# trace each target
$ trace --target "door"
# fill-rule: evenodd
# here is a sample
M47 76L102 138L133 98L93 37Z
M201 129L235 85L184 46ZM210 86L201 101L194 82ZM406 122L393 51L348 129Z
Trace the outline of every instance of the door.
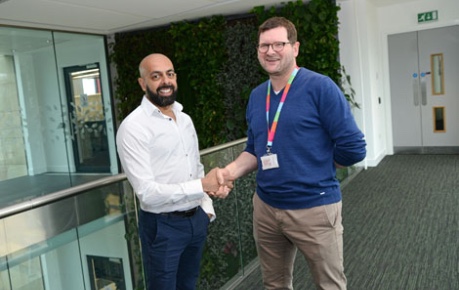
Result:
M77 172L110 172L110 162L106 126L104 105L100 82L100 74L99 65L96 63L87 65L68 67L64 68L64 72L68 103L68 108L71 127L71 135L75 167Z
M391 94L394 153L415 149L423 151L436 150L443 148L456 148L459 144L459 85L459 25L447 27L438 28L421 31L390 35L388 39L389 49L389 63Z

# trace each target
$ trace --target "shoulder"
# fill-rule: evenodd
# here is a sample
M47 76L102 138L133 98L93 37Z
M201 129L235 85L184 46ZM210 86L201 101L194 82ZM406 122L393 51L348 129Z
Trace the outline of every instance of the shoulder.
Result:
M266 80L266 81L260 84L252 90L252 95L257 94L261 94L266 95L268 83L268 80Z
M120 125L120 127L128 126L132 126L133 123L142 122L138 119L144 118L145 114L145 113L141 106L139 106L135 109L128 115L124 118Z
M312 91L319 95L337 96L342 94L341 90L337 84L328 76L319 73L303 68L301 68L298 74L298 78L295 79L297 85L307 87L308 91Z
M144 111L141 106L139 106L127 116L123 120L119 126L117 130L117 134L116 135L117 139L124 139L129 138L132 136L141 136L145 130L145 126L150 122L147 117L147 115Z
M301 82L306 82L316 84L320 84L335 83L329 77L320 73L301 67L297 75L296 79L299 79L303 81Z

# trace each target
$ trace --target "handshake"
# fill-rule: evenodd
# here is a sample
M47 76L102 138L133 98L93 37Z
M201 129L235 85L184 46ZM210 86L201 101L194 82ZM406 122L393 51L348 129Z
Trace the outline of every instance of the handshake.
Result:
M216 167L207 173L205 177L201 179L202 185L205 192L211 197L226 198L233 187L233 182L235 179L231 175L228 169L224 168L220 168Z

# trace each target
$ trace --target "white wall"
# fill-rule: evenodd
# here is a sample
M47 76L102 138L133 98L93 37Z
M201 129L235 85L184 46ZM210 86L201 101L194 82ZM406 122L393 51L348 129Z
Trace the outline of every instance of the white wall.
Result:
M377 13L376 8L365 0L338 1L338 4L341 8L338 15L340 23L339 31L340 49L340 60L351 77L352 85L356 92L358 102L361 104L361 109L354 110L355 118L361 129L364 132L367 144L367 157L363 163L365 166L374 166L386 155L385 148L384 117L383 106L379 103L380 95L379 89L381 85L380 71L377 60L379 52L379 48L377 36L378 24L375 20Z
M381 63L384 79L382 91L386 99L385 105L386 117L386 130L390 138L386 139L386 144L389 154L393 154L393 150L391 113L391 101L389 75L389 67L388 40L388 35L401 33L455 25L459 25L459 0L418 0L418 1L389 6L378 9L378 19L380 23L380 30L379 34L382 50L381 59ZM438 9L438 20L426 23L417 23L417 14ZM389 16L390 21L386 21Z
M337 3L341 8L338 15L340 23L339 33L341 62L351 77L352 84L357 94L356 98L362 106L362 110L355 111L356 120L365 134L367 143L367 157L364 162L366 166L375 166L388 154L393 154L390 94L387 36L393 34L459 24L459 0L422 0L405 2L379 7L374 5L372 0L338 0ZM438 10L439 20L432 23L417 24L417 13Z

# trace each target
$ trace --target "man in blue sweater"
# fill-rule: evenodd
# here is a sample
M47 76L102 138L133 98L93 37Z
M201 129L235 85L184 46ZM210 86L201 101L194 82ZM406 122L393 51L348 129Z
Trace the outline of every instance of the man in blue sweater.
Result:
M254 236L260 261L265 289L293 289L292 282L293 265L297 249L305 256L318 290L346 289L347 282L343 266L343 242L342 209L340 185L336 177L336 168L350 166L364 159L366 154L364 137L355 122L346 99L335 83L327 77L296 65L296 59L300 47L295 26L288 20L281 17L273 17L264 22L259 28L258 58L262 67L269 75L269 79L253 90L247 108L248 138L245 150L232 162L218 172L221 185L226 180L233 180L257 169L257 186L253 201L253 216Z

